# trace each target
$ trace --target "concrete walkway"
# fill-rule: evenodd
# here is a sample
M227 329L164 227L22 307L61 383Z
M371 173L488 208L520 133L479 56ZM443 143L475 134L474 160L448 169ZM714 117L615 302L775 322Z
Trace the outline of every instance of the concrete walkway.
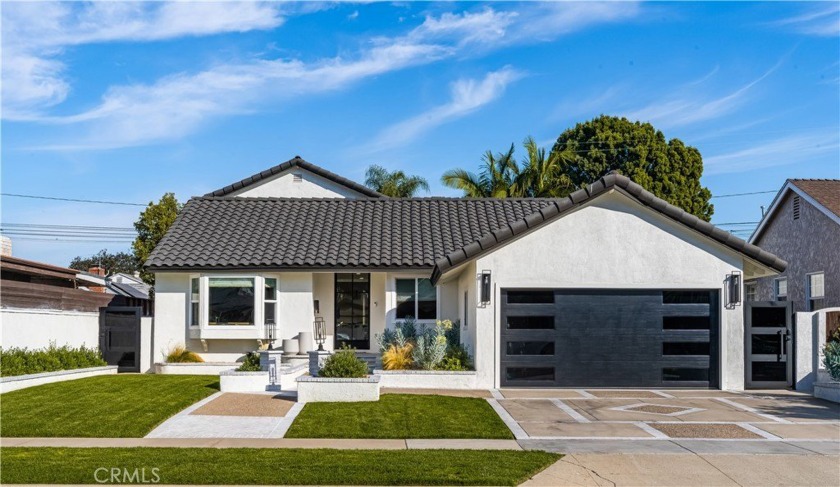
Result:
M415 449L465 449L488 450L523 450L515 440L470 440L448 439L423 440L401 439L303 439L279 438L147 438L0 438L1 447L63 447L96 448L144 447L157 448L171 447L184 448L302 448L306 449L321 448L358 450L364 449L408 450Z
M522 485L527 486L696 486L753 486L760 487L793 485L800 486L840 486L840 470L837 456L825 456L705 454L701 455L686 453L682 454L574 454L568 455Z

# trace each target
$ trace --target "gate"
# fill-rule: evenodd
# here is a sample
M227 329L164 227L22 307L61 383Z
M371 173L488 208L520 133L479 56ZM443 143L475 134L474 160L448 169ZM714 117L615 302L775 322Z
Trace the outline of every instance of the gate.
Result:
M118 365L118 372L140 372L140 338L142 307L108 307L100 309L100 319L99 346L105 360L110 365Z
M788 388L792 383L793 344L791 342L792 333L791 324L792 310L790 302L746 302L745 311L746 386L756 388Z

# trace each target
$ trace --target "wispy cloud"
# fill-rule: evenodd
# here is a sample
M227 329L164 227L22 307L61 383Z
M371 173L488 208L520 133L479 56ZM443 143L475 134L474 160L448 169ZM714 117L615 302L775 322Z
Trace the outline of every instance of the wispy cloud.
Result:
M832 2L818 7L810 7L807 11L802 14L772 22L771 25L788 28L796 32L808 35L831 37L837 37L840 33L840 4Z
M20 63L19 77L26 77L30 87L18 90L11 106L4 103L4 114L19 119L74 127L65 139L42 149L104 149L140 145L179 138L195 131L205 123L221 116L252 112L265 105L297 96L339 89L365 78L480 50L496 49L509 44L538 42L602 22L612 22L637 15L637 4L535 4L509 11L487 8L425 17L424 21L401 36L370 38L354 53L307 62L296 59L256 59L217 65L195 73L176 73L148 83L109 87L96 107L70 116L52 116L47 109L63 101L70 87L62 77L63 64L45 65ZM50 41L51 46L112 40L149 41L183 35L207 35L214 29L189 20L171 20L201 17L162 9L140 17L141 28L127 11L138 6L131 4L84 13L63 13L51 16L60 19L34 30L38 32L62 31L54 26L77 22L61 40ZM273 4L255 4L248 13L231 12L229 18L211 22L216 32L271 28L283 22L282 12ZM552 29L536 29L535 24L552 22ZM33 28L29 32L16 34L17 39L31 37ZM225 17L223 10L212 10L213 17ZM96 17L97 21L78 19ZM463 98L465 108L471 101ZM443 111L436 115L445 119ZM86 133L78 134L79 126Z
M54 106L64 101L70 91L69 82L64 78L65 66L58 58L66 47L87 44L120 41L156 41L188 36L203 36L222 33L274 28L282 24L284 20L277 4L259 3L228 3L218 2L188 3L182 2L160 3L97 2L82 4L55 2L15 2L4 5L0 22L3 32L3 81L2 85L3 117L7 119L36 119L41 110Z
M736 173L757 169L794 164L800 164L807 163L815 157L833 152L835 155L840 147L840 136L837 127L832 130L827 130L822 132L802 134L769 140L754 146L704 158L704 172L708 175Z
M714 75L715 71L698 80L687 83L683 88L659 101L654 102L646 106L624 112L623 115L632 120L646 121L662 127L676 127L716 119L731 113L744 104L751 89L775 72L783 63L787 57L783 57L779 62L757 78L722 96L712 97L698 92L703 84Z
M362 148L362 152L377 152L409 143L432 129L470 114L501 97L509 84L521 78L524 74L508 66L500 70L488 73L482 80L470 79L460 79L451 84L449 101L388 127L379 133L372 142Z

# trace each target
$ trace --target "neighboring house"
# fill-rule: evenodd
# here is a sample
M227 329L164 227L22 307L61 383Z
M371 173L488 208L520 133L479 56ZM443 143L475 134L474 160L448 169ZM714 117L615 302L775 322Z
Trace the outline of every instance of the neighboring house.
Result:
M782 187L749 241L754 244L785 259L788 263L787 269L777 276L760 278L747 283L746 293L751 300L766 301L790 301L794 312L811 311L832 307L840 307L840 180L818 179L789 179Z
M99 310L111 302L113 295L84 289L85 283L78 279L76 270L4 255L0 262L0 345L8 347L44 348L52 342L59 346L63 345L97 347L99 332Z
M90 267L87 272L78 272L77 277L80 281L84 282L89 289L114 295L109 306L132 307L140 307L142 316L151 316L153 311L153 305L151 297L151 286L142 281L137 272L133 275L122 273L116 273L107 277L107 270L101 267Z
M324 318L328 328L328 349L346 345L376 352L375 335L408 316L430 325L437 319L458 320L463 342L474 357L478 386L651 387L689 386L738 389L745 387L744 309L730 300L727 282L773 276L785 270L786 262L657 198L624 176L611 174L563 199L387 198L297 158L225 188L190 200L145 264L156 275L154 349L160 352L182 343L208 361L235 361L266 337L266 324L275 324L281 339L312 331L314 318Z

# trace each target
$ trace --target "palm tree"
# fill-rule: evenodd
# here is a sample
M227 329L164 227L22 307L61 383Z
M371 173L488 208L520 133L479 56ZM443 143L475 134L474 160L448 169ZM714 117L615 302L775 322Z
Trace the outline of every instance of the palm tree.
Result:
M447 171L442 175L441 180L444 185L453 188L462 190L465 197L477 198L486 197L502 198L507 197L518 197L525 196L522 185L518 183L521 179L520 169L513 156L515 148L513 144L506 153L493 154L489 149L482 158L483 164L481 170L478 175L463 169L455 169Z
M562 162L566 162L575 155L568 152L558 152L552 151L546 156L545 149L539 147L530 135L523 143L528 156L524 159L519 184L523 189L519 192L524 192L527 196L536 197L559 197L567 195L575 189L573 183L567 174L561 172L560 167Z
M412 197L421 189L429 192L430 188L427 181L423 178L418 176L408 176L402 171L396 171L390 172L386 169L377 165L371 165L366 172L366 176L365 185L374 190L386 196L393 197L407 198Z

